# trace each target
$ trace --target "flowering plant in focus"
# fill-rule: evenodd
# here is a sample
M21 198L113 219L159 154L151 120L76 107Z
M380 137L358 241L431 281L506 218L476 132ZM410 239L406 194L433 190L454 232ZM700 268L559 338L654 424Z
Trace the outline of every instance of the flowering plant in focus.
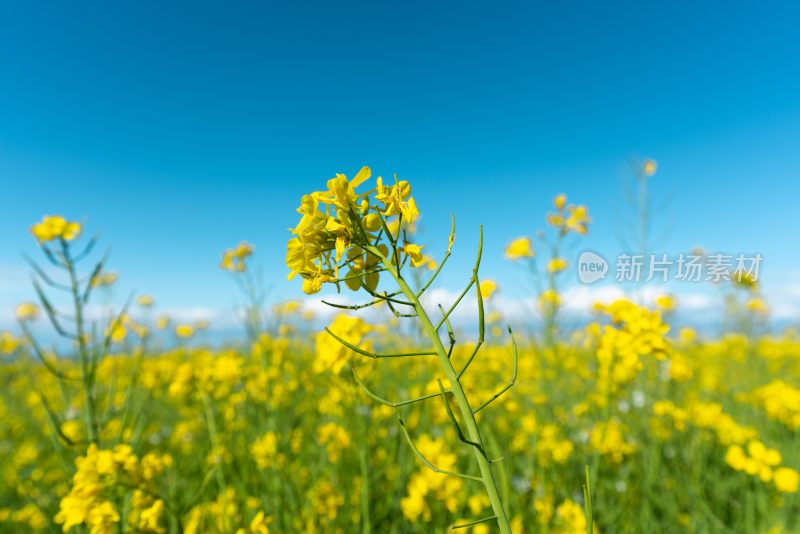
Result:
M376 247L384 257L390 254L389 246L380 242L382 238L402 242L394 245L391 254L396 265L410 261L415 268L429 261L421 252L422 247L408 241L408 235L420 215L408 182L396 180L393 185L384 185L382 178L377 178L376 187L357 194L356 189L371 177L371 170L364 166L351 181L341 173L327 182L328 189L303 196L298 211L302 216L296 227L290 231L295 235L288 243L286 261L290 270L289 281L299 274L303 279L302 290L308 294L318 293L324 283L345 284L354 291L364 287L374 291L378 284L381 268L379 255L366 252L371 247Z
M300 274L303 279L302 290L308 294L318 293L326 282L340 287L342 283L354 291L362 290L373 298L369 302L353 306L324 302L336 308L355 310L384 303L398 318L414 318L433 349L398 353L374 353L368 340L361 340L368 330L362 321L340 317L325 332L349 351L335 350L321 337L316 338L319 357L317 369L328 368L338 374L353 352L373 359L435 356L449 384L438 381L439 392L399 402L388 401L372 392L353 369L353 376L368 396L379 403L395 408L438 398L443 402L446 414L459 440L472 449L480 471L480 476L458 472L433 463L424 449L415 444L402 419L398 420L409 446L422 463L435 472L482 483L494 515L451 528L464 528L485 523L496 523L503 534L511 534L510 524L495 481L492 464L499 460L489 459L475 415L514 386L517 374L517 352L515 343L512 378L492 396L474 407L460 382L485 340L484 302L498 287L491 281L480 282L478 273L482 255L483 237L481 228L477 258L469 282L454 304L447 310L440 306L441 318L434 323L420 299L434 281L450 256L455 237L454 219L443 259L439 263L422 253L424 246L412 241L415 224L420 216L409 182L396 178L388 185L379 176L371 189L365 184L371 177L371 170L364 166L351 181L342 173L327 181L327 190L304 195L297 210L301 217L287 246L286 263L290 271L289 280ZM470 290L474 290L478 305L479 339L464 364L457 367L451 358L457 339L448 318ZM405 273L408 267L435 270L428 280L415 290L407 282ZM382 273L387 273L398 288L392 291L378 289ZM446 328L450 348L445 348L439 332ZM449 403L452 396L462 418L460 423ZM579 213L569 223L577 229L581 223ZM451 457L444 453L439 459Z

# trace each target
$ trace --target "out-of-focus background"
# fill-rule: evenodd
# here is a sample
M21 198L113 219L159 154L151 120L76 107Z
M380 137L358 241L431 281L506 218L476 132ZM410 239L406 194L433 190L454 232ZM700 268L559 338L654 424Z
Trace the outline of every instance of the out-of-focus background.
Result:
M516 236L533 235L556 192L589 207L594 224L569 259L588 248L610 259L633 248L628 242L635 217L629 197L636 165L652 157L659 165L649 184L654 223L648 252L676 255L697 247L732 254L762 254L761 281L774 325L792 324L800 313L800 254L794 236L798 187L800 123L800 38L796 30L800 8L791 2L756 4L647 2L534 4L502 3L241 2L234 8L210 2L35 3L12 1L0 4L0 260L0 328L12 328L15 304L32 297L23 253L34 254L36 245L27 228L44 214L59 213L81 222L114 248L110 268L121 276L113 291L121 298L132 289L156 296L161 310L184 320L208 319L220 335L237 329L230 282L218 268L221 251L244 239L252 243L273 301L298 296L299 284L285 284L285 244L301 194L323 187L334 173L352 175L364 164L378 174L410 180L422 214L420 236L431 252L442 253L452 211L457 217L459 238L451 268L442 275L440 292L456 291L473 254L479 223L487 234L483 274L497 280L509 315L533 302L535 291L523 288L528 275L502 257L503 248ZM651 294L669 291L683 302L679 313L696 322L723 305L710 284L648 285ZM620 289L612 280L582 287L573 274L567 300L577 310Z

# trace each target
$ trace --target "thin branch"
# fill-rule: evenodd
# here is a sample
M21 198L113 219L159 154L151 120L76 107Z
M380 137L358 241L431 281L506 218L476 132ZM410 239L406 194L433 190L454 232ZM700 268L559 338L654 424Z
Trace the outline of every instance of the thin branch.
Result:
M375 305L382 301L380 299L376 299L368 303L356 305L346 305L334 303L325 300L321 300L322 303L334 308L340 309L351 310L356 310L361 309Z
M48 371L56 377L63 380L70 380L77 381L80 379L76 377L71 377L59 370L50 362L49 362L24 321L20 321L19 324L22 331L25 337L36 355Z
M59 283L52 280L36 262L31 258L27 254L23 253L22 256L40 278L46 283L50 286L54 288L66 291L70 291L70 287L64 284Z
M441 396L445 406L445 409L452 425L456 432L460 441L479 450L484 457L491 462L494 462L489 459L485 450L481 444L466 438L456 419L451 407L442 383L440 379L437 379Z
M383 300L387 302L387 303L391 303L413 307L415 306L413 303L393 298L394 295L390 295L385 292L382 294L378 293L366 286L366 285L363 279L360 282L361 287L367 291L371 295L375 298Z
M591 494L592 490L590 480L589 466L585 464L585 478L586 482L583 486L584 506L587 525L587 534L593 534L594 530L593 525L593 511Z
M63 432L59 418L49 405L42 391L36 390L44 407L50 421L51 425L56 433L67 445L72 446L76 444L76 442L70 438Z
M62 254L60 259L54 255L60 253L50 250L45 244L41 244L40 247L46 257L54 266L64 269L66 268L65 264L65 260Z
M114 327L120 323L123 316L127 314L128 310L132 304L136 292L132 290L130 296L121 310L112 320L110 323L107 334L105 335L102 347L102 354L94 348L90 368L90 374L93 379L97 366L102 355L107 354L111 346Z
M473 285L476 285L478 271L481 263L483 243L483 233L482 226L481 224L479 234L479 241L476 260L472 276L470 279L469 283L441 320L437 324L435 330L438 331L444 323L444 322L455 309Z
M92 251L97 242L99 237L95 236L95 237L91 238L84 250L73 258L73 262L77 263L81 261L87 257Z
M98 262L92 272L88 279L86 287L82 296L82 301L84 304L88 303L92 291L95 287L95 280L100 274L103 268L109 259L110 249L104 255Z
M355 352L374 359L383 358L394 358L420 356L432 356L438 354L434 351L430 351L411 353L404 353L382 354L367 351L348 342L334 333L327 327L325 327L325 331L343 345Z
M450 345L447 354L448 360L451 358L453 349L456 343L456 340L449 318L445 318L445 323L449 337L449 341ZM443 316L444 316L445 312L440 303L438 306Z
M497 519L496 515L491 516L469 522L467 523L463 523L451 526L448 530L454 530L458 529L467 528L473 526L491 521Z
M386 301L387 305L394 315L399 318L406 317L404 318L409 318L418 317L418 313L415 311L412 313L401 313L396 310L393 305L391 301Z
M451 231L446 252L430 279L422 287L417 293L418 299L426 291L438 276L450 256L454 242L455 236L455 222L454 215L451 213Z
M515 385L518 369L518 354L517 345L512 331L510 327L507 328L511 336L513 347L514 362L513 367L512 376L508 384L495 394L489 399L473 411L473 414L477 414L481 410L490 404L495 400L501 396L508 390Z
M429 468L435 472L459 477L471 480L479 481L483 482L483 478L478 476L471 475L455 472L444 470L439 468L434 465L423 456L414 444L402 419L403 418L398 418L399 423L406 438L413 451L422 462Z
M396 402L389 401L378 396L368 389L358 376L354 368L351 368L355 380L361 387L368 396L380 403L391 407L396 408L422 401L439 396L441 394L439 393L428 394L414 399Z
M484 342L485 338L484 302L478 279L477 272L475 278L478 289L477 293L478 311L478 315L479 323L478 327L479 331L479 337L473 350L469 357L461 369L457 374L457 379L460 379L474 359Z
M42 305L45 309L47 315L52 325L60 336L70 339L76 339L75 335L68 332L62 327L57 318L58 314L57 310L52 305L36 279L32 277L32 284Z

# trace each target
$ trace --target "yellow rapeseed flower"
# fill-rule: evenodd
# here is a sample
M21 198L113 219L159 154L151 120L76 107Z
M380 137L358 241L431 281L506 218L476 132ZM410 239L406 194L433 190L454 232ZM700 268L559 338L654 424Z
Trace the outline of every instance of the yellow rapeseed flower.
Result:
M287 243L286 264L289 269L288 280L299 274L303 279L302 289L307 295L319 292L324 284L344 282L353 290L361 289L362 283L372 290L378 286L378 263L389 254L386 245L376 243L380 232L386 231L382 236L396 242L402 229L404 233L412 232L419 213L408 182L396 180L393 186L384 185L381 177L377 178L375 188L365 193L358 194L355 189L371 177L371 170L364 166L351 181L344 174L338 174L327 182L328 190L304 195L297 210L301 217L297 225L289 231L294 235ZM413 267L426 266L434 269L435 261L421 254L421 245L406 243L400 250L410 259ZM344 266L350 268L344 277L340 277L339 269Z
M532 248L532 240L528 237L520 237L515 239L506 246L504 253L506 258L513 261L524 258L531 258L534 256L534 252Z
M195 327L191 325L187 324L177 324L174 328L174 332L177 337L183 339L187 339L192 337L195 333Z
M539 305L543 308L552 307L550 306L556 307L560 306L561 302L561 297L556 291L551 289L547 289L540 294L538 299Z
M146 308L152 307L155 303L155 299L149 295L141 295L137 297L136 302L139 306Z
M498 288L497 283L490 279L487 279L480 282L479 288L481 295L485 300L489 300L494 294Z
M252 255L254 251L254 246L246 242L242 241L234 248L224 251L220 266L221 269L233 272L244 272L246 269L246 259Z
M31 321L35 320L39 317L40 313L40 309L36 304L29 302L24 302L17 306L15 314L18 320L23 321Z
M9 332L0 332L0 355L8 355L14 353L20 345L20 340L19 340Z
M758 298L753 298L747 300L745 304L746 309L756 314L765 315L769 313L769 308L765 300Z
M43 217L42 221L33 225L30 230L33 236L38 240L40 244L59 239L70 241L76 239L81 234L81 224L76 222L68 221L63 217L59 215L51 216L47 215Z
M110 272L103 272L98 274L92 278L91 283L92 287L108 287L114 284L118 281L119 277L118 273Z
M127 336L127 331L126 324L129 320L126 314L118 319L116 319L106 328L105 335L110 338L113 343L118 343L124 340Z
M660 294L655 299L655 303L657 307L666 312L674 311L677 303L675 297L671 295L667 294Z
M657 162L652 159L646 159L642 166L642 171L645 177L649 177L655 174L657 170Z
M159 315L156 319L155 323L157 330L164 330L168 328L170 324L171 320L169 316L165 315Z
M547 270L552 273L560 272L566 269L569 263L564 259L559 257L550 259L547 265Z
M780 467L774 471L773 479L776 489L785 493L797 493L800 486L800 475L796 470L785 467Z

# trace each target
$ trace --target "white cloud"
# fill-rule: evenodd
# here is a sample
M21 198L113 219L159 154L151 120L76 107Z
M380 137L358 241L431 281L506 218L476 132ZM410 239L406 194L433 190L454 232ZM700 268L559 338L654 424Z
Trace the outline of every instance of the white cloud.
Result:
M708 317L722 313L722 301L707 285L673 290L660 287L644 287L638 291L637 298L651 306L658 295L669 293L676 297L679 305L678 314L685 314L688 319L702 315ZM592 305L598 302L609 303L622 298L632 298L622 287L610 284L590 285L570 286L561 293L565 316L573 320L583 321L590 317ZM498 310L503 314L504 320L514 324L524 323L538 320L541 316L535 295L519 295L501 289L487 305L487 310ZM437 308L440 303L447 310L462 293L444 288L434 288L424 295L422 301L433 319L441 315ZM473 326L477 320L477 305L474 290L466 295L450 317L455 326ZM325 305L320 297L309 297L304 300L304 307L315 311L323 322L340 311ZM774 307L776 317L783 318L800 311L800 286L796 293L792 290L793 302ZM348 305L359 302L347 296L326 297L330 301ZM375 309L364 309L357 312L369 320L377 319Z
M800 320L800 283L792 283L773 288L771 287L765 287L764 292L764 296L770 308L772 318L778 320L792 320L796 321Z
M194 306L192 307L176 307L159 310L159 314L165 314L172 318L175 322L184 322L209 321L212 325L223 326L228 326L236 320L235 314L231 311L223 314L222 310L215 308L203 306Z

